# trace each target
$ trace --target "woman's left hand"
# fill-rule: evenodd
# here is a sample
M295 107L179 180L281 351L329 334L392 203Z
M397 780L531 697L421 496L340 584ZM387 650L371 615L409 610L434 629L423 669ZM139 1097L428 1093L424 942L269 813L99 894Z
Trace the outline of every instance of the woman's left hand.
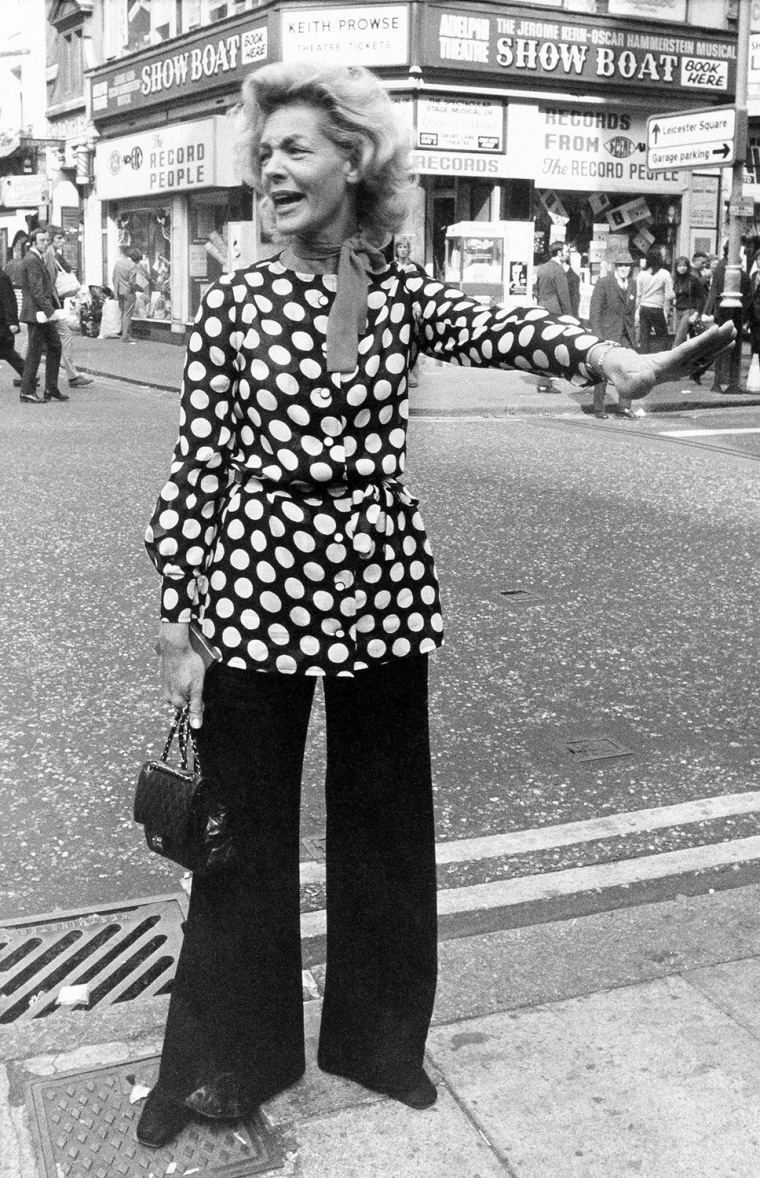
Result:
M626 348L615 348L606 352L603 362L605 379L614 385L619 395L627 399L639 399L645 396L658 384L690 376L693 372L710 364L722 352L732 346L737 332L730 321L718 327L713 325L700 335L668 351L646 354L640 354Z

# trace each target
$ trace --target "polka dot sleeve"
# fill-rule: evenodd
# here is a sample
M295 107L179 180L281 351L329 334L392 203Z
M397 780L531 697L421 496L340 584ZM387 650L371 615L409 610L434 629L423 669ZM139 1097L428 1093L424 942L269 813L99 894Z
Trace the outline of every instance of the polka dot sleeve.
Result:
M576 384L585 386L596 382L585 363L588 352L599 340L571 317L557 317L540 307L524 307L507 310L498 306L486 307L453 288L418 274L406 276L406 287L413 297L421 350L429 355L462 365L501 367L562 376Z
M232 276L226 276L208 290L203 300L189 340L182 385L179 432L168 479L160 493L144 539L148 554L162 577L161 620L188 623L206 589L204 573L214 547L218 526L217 502L229 483L228 461L234 440L232 401L236 380L239 340L235 331L237 312L233 297Z

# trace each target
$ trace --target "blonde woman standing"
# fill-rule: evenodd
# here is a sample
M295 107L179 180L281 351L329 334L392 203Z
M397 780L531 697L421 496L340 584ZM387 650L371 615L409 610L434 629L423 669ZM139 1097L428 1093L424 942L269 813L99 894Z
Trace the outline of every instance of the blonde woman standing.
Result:
M605 376L633 397L724 346L732 331L713 331L675 354L643 358L533 307L515 311L482 306L420 271L387 261L379 249L403 224L411 191L407 146L385 89L367 70L301 64L264 66L244 84L245 155L286 246L279 255L222 277L206 293L188 344L177 447L147 534L148 552L162 576L160 648L166 700L178 708L188 704L205 772L224 796L237 834L237 864L218 876L194 878L184 942L173 987L159 1078L139 1118L138 1139L150 1147L168 1143L193 1116L238 1119L300 1077L305 1067L299 924L299 799L306 732L315 686L322 681L327 716L327 966L318 1056L319 1067L421 1110L435 1102L436 1089L422 1066L436 986L436 872L427 693L428 658L443 640L436 568L417 503L403 482L410 371L420 351L457 362L569 375L585 386ZM188 624L194 617L222 659L207 670L189 642Z

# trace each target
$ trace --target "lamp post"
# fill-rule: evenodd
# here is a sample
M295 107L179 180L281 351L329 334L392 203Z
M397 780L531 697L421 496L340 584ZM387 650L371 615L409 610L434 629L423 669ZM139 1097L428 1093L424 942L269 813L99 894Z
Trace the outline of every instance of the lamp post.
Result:
M751 6L752 0L738 0L737 57L735 106L736 110L737 141L735 158L732 168L732 182L729 209L728 255L724 289L721 299L721 306L732 312L742 308L740 248L741 244L741 222L744 170L747 147L747 96ZM738 383L738 370L734 381L732 372L731 385ZM741 356L739 344L737 351Z

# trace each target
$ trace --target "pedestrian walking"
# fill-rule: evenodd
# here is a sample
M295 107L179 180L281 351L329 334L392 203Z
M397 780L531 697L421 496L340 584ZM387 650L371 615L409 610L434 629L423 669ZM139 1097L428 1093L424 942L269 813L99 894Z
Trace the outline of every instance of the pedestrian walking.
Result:
M10 365L20 378L23 373L24 367L24 361L15 348L15 338L19 331L18 310L12 281L5 271L0 271L0 358Z
M22 402L42 404L51 400L66 401L70 398L58 389L58 380L62 349L55 316L61 304L43 256L49 244L47 230L37 227L30 234L31 244L23 259L21 321L28 325L28 345L21 382L20 398ZM44 397L35 392L38 371L43 351L46 355Z
M742 393L741 380L742 331L744 322L749 318L752 294L749 277L744 269L740 269L740 292L741 306L736 308L723 307L722 303L728 260L728 243L724 244L722 259L714 267L710 288L704 310L705 317L714 319L717 325L732 321L736 330L735 340L733 348L716 359L714 370L714 381L711 391L716 394L735 395Z
M159 1074L138 1121L138 1140L153 1148L168 1143L194 1115L236 1120L298 1079L305 1067L299 912L299 796L307 727L316 681L323 680L327 717L327 967L318 1054L319 1066L419 1110L433 1104L437 1091L422 1065L436 982L436 874L428 716L428 657L443 641L438 581L418 505L402 481L408 411L407 376L419 352L457 362L565 375L585 385L606 376L627 395L640 396L729 342L733 329L714 330L664 357L642 357L536 308L487 308L447 285L387 260L380 248L399 230L413 194L405 135L382 82L364 69L294 63L264 66L244 83L245 134L239 151L286 244L282 252L218 280L206 291L188 344L177 443L168 481L160 493L146 537L148 551L163 579L159 646L166 700L178 708L188 705L204 773L231 815L237 843L237 862L217 876L196 875L172 992ZM192 617L221 658L207 669L188 641Z
M673 280L675 315L674 347L686 341L690 329L701 317L707 297L703 282L691 266L687 257L679 256L675 263L675 276Z
M671 276L664 263L660 251L654 247L646 254L645 267L641 269L636 279L637 289L637 313L640 349L643 353L658 352L669 348L668 321L674 301L674 292Z
M49 225L48 232L50 243L45 256L45 260L58 296L62 301L79 291L80 284L73 268L65 257L65 235L62 229ZM73 354L73 334L63 305L55 317L62 347L62 364L67 374L69 385L73 387L82 387L93 383L93 378L77 369Z
M632 277L633 258L628 251L622 251L614 260L612 272L600 278L595 285L591 297L589 324L593 334L601 339L612 340L631 350L636 350L636 285ZM594 385L593 402L593 413L604 420L608 417L605 406L607 382L603 380ZM618 414L627 418L633 418L634 412L631 407L631 399L618 392Z
M119 248L119 256L114 266L112 280L115 296L118 302L121 316L121 339L124 343L133 344L132 333L132 321L135 308L137 292L139 288L137 265L130 255L129 247L122 244Z

